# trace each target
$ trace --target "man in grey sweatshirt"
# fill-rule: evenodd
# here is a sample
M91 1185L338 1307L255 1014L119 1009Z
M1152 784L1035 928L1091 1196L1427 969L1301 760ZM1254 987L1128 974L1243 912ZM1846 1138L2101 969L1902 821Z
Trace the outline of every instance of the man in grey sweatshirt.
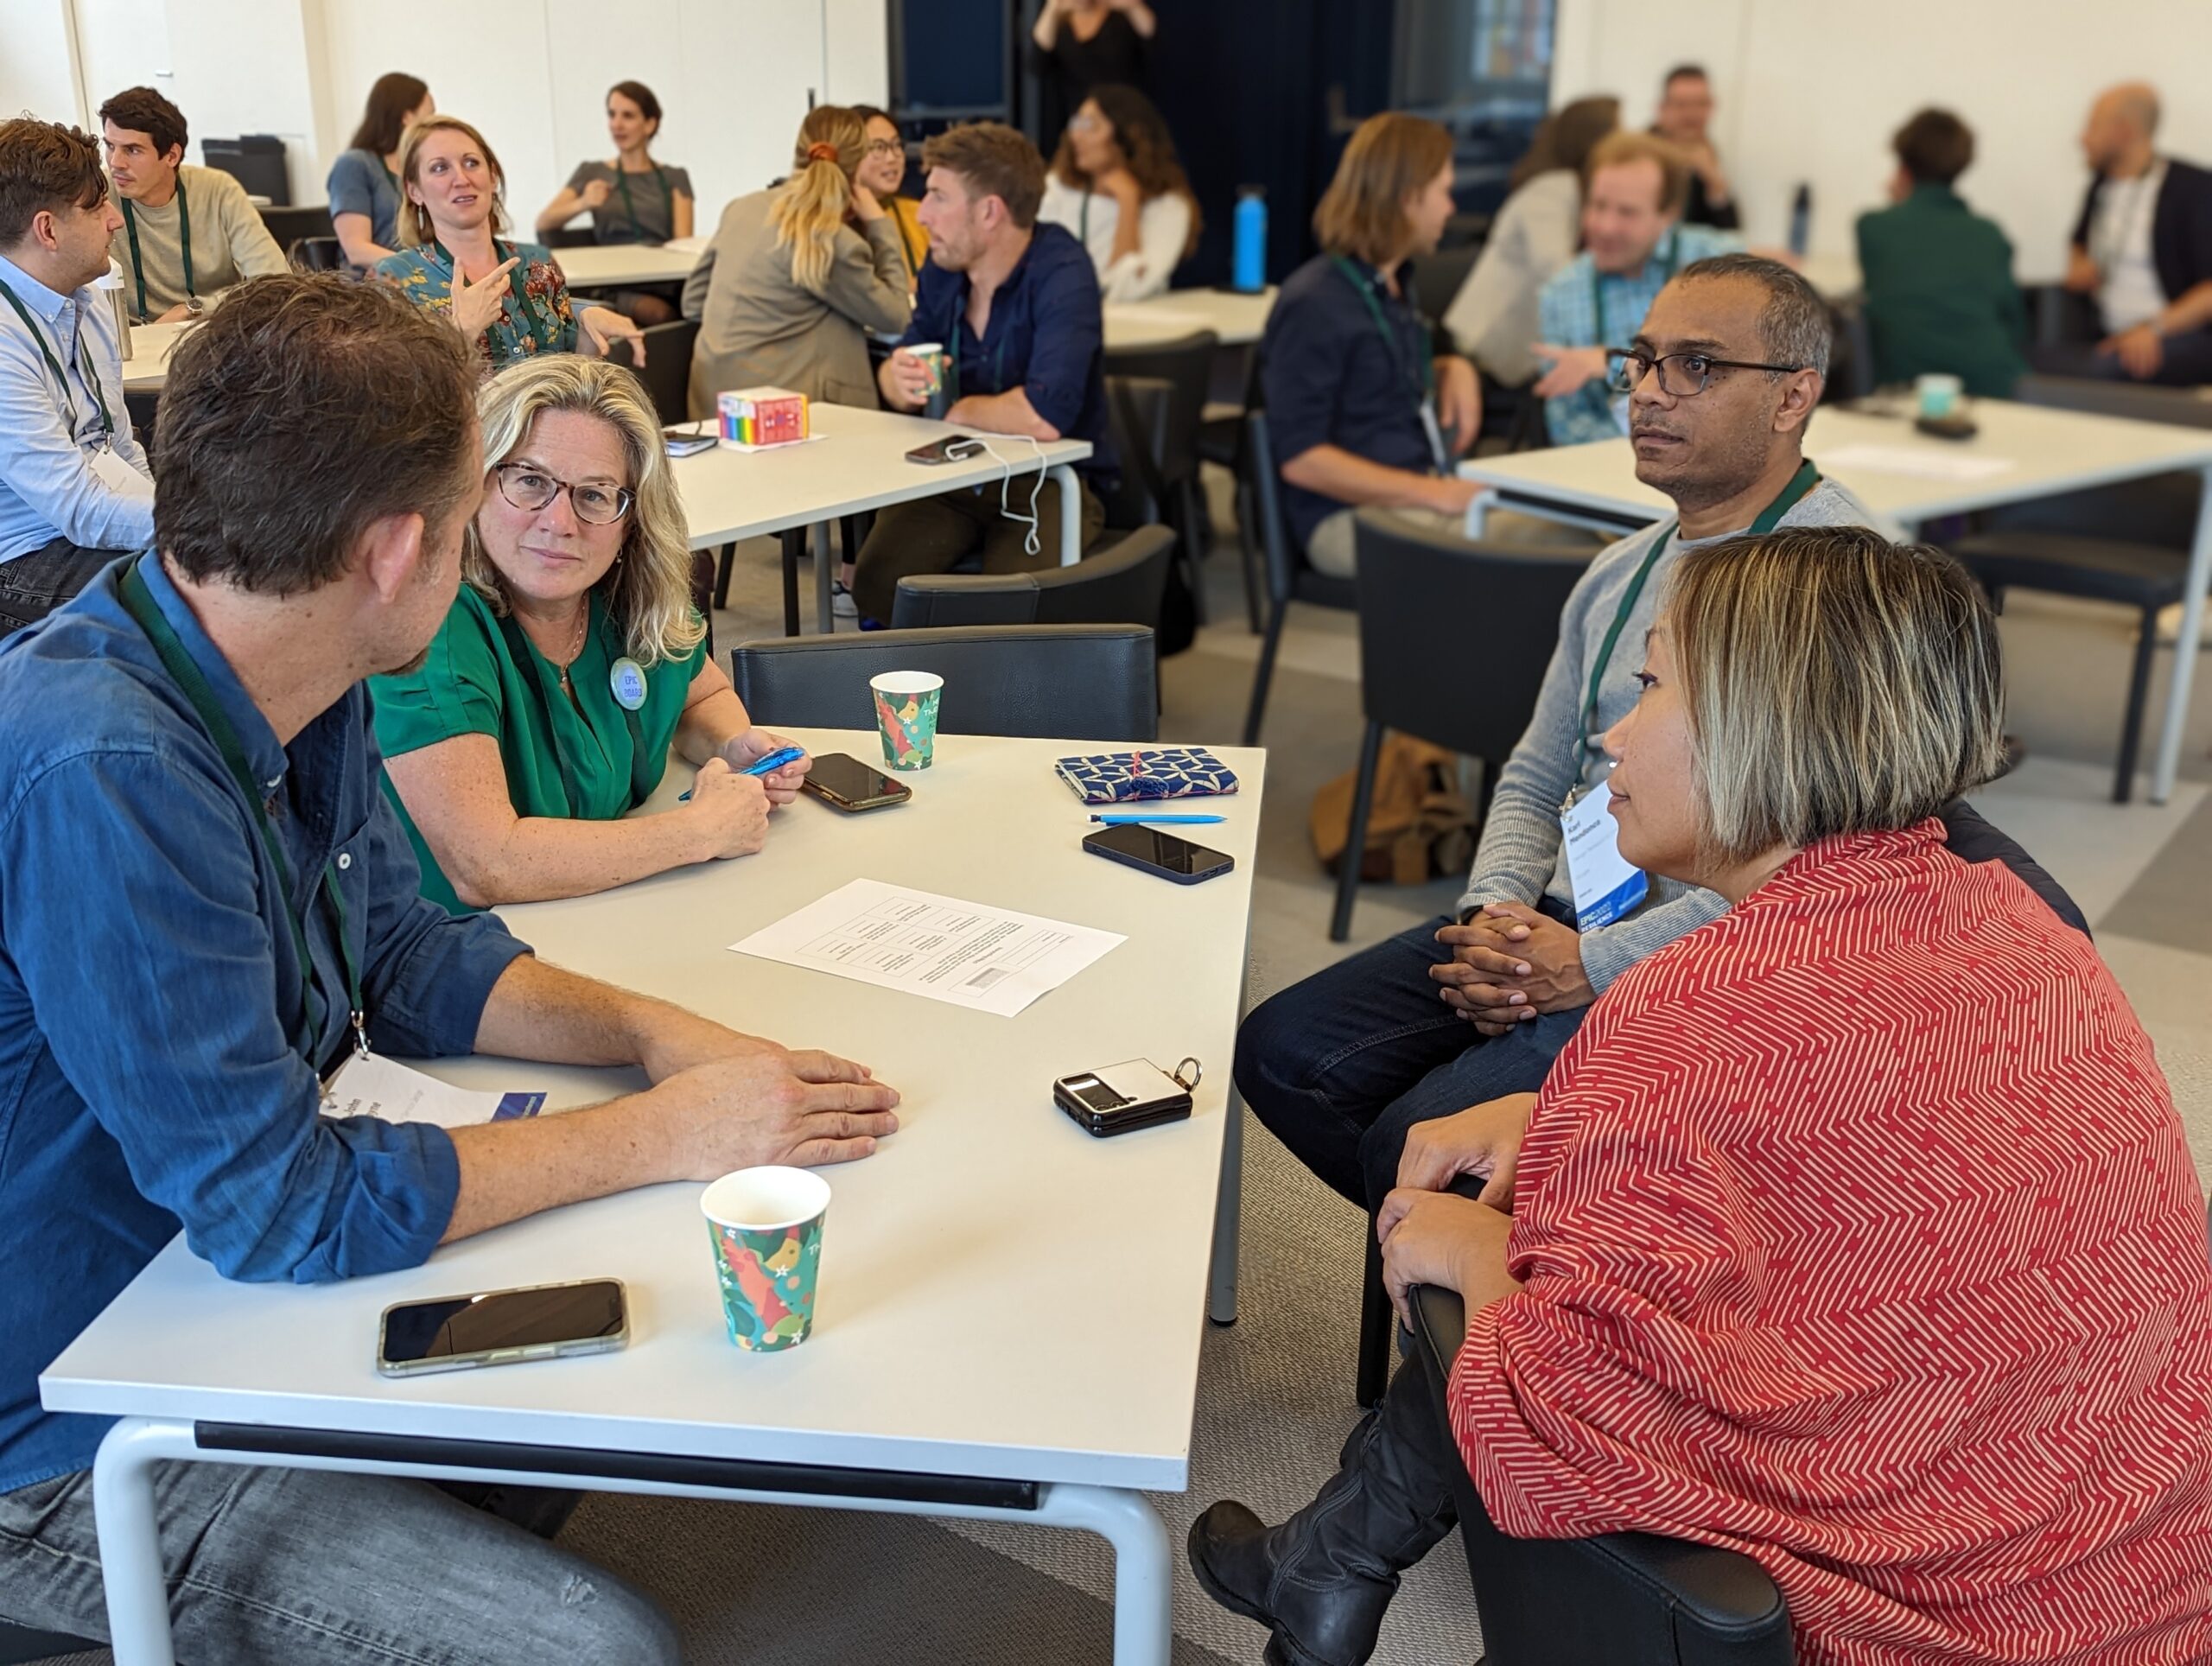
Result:
M1691 264L1661 292L1618 368L1628 379L1637 478L1672 499L1678 517L1628 536L1599 553L1560 618L1559 641L1528 729L1501 771L1458 916L1415 927L1274 995L1249 1015L1238 1033L1235 1078L1257 1116L1326 1183L1371 1212L1394 1184L1407 1128L1510 1093L1535 1091L1591 1004L1627 966L1721 913L1718 895L1655 876L1642 903L1612 923L1580 931L1560 818L1566 800L1601 781L1607 768L1597 739L1637 701L1643 641L1662 603L1669 569L1681 550L1777 525L1867 525L1893 531L1840 483L1821 477L1802 454L1803 433L1822 389L1832 328L1825 305L1802 277L1773 260L1735 253ZM1469 697L1480 698L1480 639L1469 621Z

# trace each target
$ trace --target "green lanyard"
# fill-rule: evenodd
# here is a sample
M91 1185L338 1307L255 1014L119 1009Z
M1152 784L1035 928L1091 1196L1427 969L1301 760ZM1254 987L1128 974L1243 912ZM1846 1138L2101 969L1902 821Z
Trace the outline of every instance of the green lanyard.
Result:
M150 321L143 264L133 205L130 199L123 198L121 203L131 251L137 299L139 317ZM180 169L175 192L179 214L182 264L188 299L195 296L191 227L188 197Z
M511 656L534 695L572 816L582 816L583 798L559 741L542 673L534 663L541 658L510 611L498 620ZM632 807L645 802L658 777L650 767L639 713L621 706L633 749L631 763Z
M642 236L649 235L639 219L632 199L627 173L618 165L616 170L618 188L621 196L625 213L634 228ZM668 213L669 237L674 236L673 193L664 168L656 162L652 167L660 186Z
M1599 743L1592 731L1596 720L1601 682L1620 636L1634 610L1655 564L1678 528L1678 520L1671 519L1661 526L1651 548L1632 577L1603 640L1590 676L1581 728L1584 746L1596 750ZM1748 535L1758 536L1771 532L1783 517L1819 484L1821 477L1814 462L1808 457L1780 493L1751 523Z
M518 259L518 271L509 275L509 290L502 301L502 320L512 334L516 345L526 334L545 351L556 350L558 333L550 316L541 314L529 299L525 281L529 264ZM449 301L453 284L458 276L457 259L434 239L430 246L435 255L445 259ZM517 258L515 249L493 238L496 259ZM542 338L535 334L542 324L546 333Z
M59 385L69 418L70 438L76 442L79 416L65 372L47 340L46 335L11 287L0 282L0 290L29 329L47 366ZM82 349L81 324L73 337L73 360L79 375L92 391L100 414L103 442L111 447L116 428L97 372L86 365Z
M1433 403L1435 389L1432 332L1417 314L1412 315L1422 337L1418 370L1407 363L1403 344L1387 321L1373 283L1347 257L1332 256L1334 264L1359 294L1399 375L1407 386L1430 443L1435 467L1440 474L1449 473L1448 459L1444 454L1440 431L1434 428Z
M290 911L296 881L269 813L264 789L255 781L242 744L205 677L155 600L142 573L143 563L157 558L149 551L131 562L120 583L122 603L147 635L166 670L200 718L238 787L255 811L264 846L276 872L300 967L303 1016L308 1020L311 1035L320 1035L321 1023L314 1018L313 963L303 925ZM344 971L355 1052L365 1059L369 1053L359 964L348 935L346 912L333 862L325 861L321 889ZM311 1056L309 1066L321 1069Z
M1082 243L1088 253L1088 232L1092 192L1087 187L1084 191L1080 209L1078 240Z
M1595 345L1603 349L1616 345L1609 341L1602 288L1602 277L1592 262L1591 276L1592 296L1598 340ZM1658 274L1662 287L1674 276L1679 258L1679 226L1668 235L1664 261Z

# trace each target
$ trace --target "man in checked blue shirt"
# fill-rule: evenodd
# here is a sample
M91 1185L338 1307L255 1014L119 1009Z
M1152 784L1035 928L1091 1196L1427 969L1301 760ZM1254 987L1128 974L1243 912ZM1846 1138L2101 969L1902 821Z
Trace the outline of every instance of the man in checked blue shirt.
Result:
M1548 366L1532 388L1544 401L1548 436L1555 445L1577 444L1626 435L1628 399L1607 389L1606 349L1625 347L1640 329L1655 297L1678 271L1709 256L1741 250L1740 238L1710 227L1679 224L1690 180L1688 160L1673 145L1650 135L1623 131L1607 137L1592 152L1581 220L1585 251L1546 283L1539 296L1540 341L1533 350Z
M109 196L96 140L73 128L28 119L0 121L0 636L34 620L76 592L118 553L143 547L152 535L154 489L146 455L132 436L123 391L118 325L105 290L90 287L109 273L108 238L123 222Z
M382 286L289 274L249 280L174 353L157 424L164 479L149 551L102 571L78 597L0 645L0 1606L18 1624L106 1637L89 1470L108 1420L44 1412L35 1377L175 1234L230 1278L311 1283L417 1265L443 1243L563 1203L761 1163L823 1163L863 1156L896 1128L895 1094L853 1062L782 1046L538 962L492 917L454 918L421 897L410 847L382 792L365 677L418 664L456 596L461 540L485 483L471 355L456 333ZM648 1600L551 1544L422 1482L186 1463L156 1478L156 1506L179 1654L222 1663L676 1661L674 1635ZM322 1080L363 1048L426 1058L466 1052L642 1069L652 1087L583 1110L457 1129L323 1115Z

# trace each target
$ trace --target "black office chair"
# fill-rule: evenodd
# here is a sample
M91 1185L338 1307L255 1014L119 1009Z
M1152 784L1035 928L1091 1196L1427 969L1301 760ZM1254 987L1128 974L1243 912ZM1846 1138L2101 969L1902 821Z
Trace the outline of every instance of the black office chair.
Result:
M2132 796L2161 610L2183 600L2202 487L2200 474L2179 473L2094 488L1986 512L1975 530L1948 544L1999 604L2006 589L2026 588L2120 604L2136 609L2139 621L2115 770L2113 801L2126 803ZM2014 396L2022 402L2181 426L2212 427L2212 404L2188 391L2082 378L2031 376L2023 378Z
M1315 569L1290 537L1281 505L1281 486L1263 411L1248 412L1243 462L1249 500L1255 509L1267 575L1269 611L1243 737L1244 746L1258 746L1275 660L1288 607L1294 601L1351 611L1359 606L1356 582L1326 575Z
M1872 327L1862 302L1855 299L1840 303L1828 303L1832 331L1830 358L1821 398L1821 404L1845 404L1872 394L1877 386Z
M1255 344L1243 350L1243 372L1235 401L1208 405L1203 412L1198 448L1201 460L1226 468L1235 483L1240 566L1247 597L1249 624L1254 634L1260 634L1265 626L1261 599L1264 588L1257 533L1258 511L1250 493L1246 458L1248 416L1263 408L1261 346ZM1226 355L1217 355L1217 377Z
M1038 625L980 626L755 640L731 651L732 681L741 699L757 722L804 728L872 728L875 721L868 684L872 677L890 671L927 671L945 678L940 719L941 733L1148 742L1158 737L1157 663L1152 630L1120 625Z
M104 1645L90 1640L19 1626L0 1619L0 1666L22 1666L101 1649Z
M1104 528L1124 531L1169 520L1169 492L1159 461L1167 440L1176 390L1171 383L1157 378L1112 375L1103 378L1109 434L1122 466L1113 491L1103 499Z
M550 250L594 246L597 241L595 232L590 226L562 226L551 232L537 233L536 240Z
M334 234L296 238L285 246L288 262L295 270L304 272L342 272L350 269L340 242Z
M662 425L672 425L689 422L689 394L693 350L700 326L697 320L678 319L642 330L646 358L642 367L634 364L634 352L626 340L613 343L608 358L635 370L652 397Z
M1532 1540L1508 1536L1491 1523L1464 1466L1453 1465L1453 1485L1484 1645L1487 1666L1792 1666L1796 1657L1786 1606L1772 1580L1756 1561L1738 1553L1637 1533L1615 1533L1586 1539ZM1465 1336L1465 1307L1457 1293L1421 1286L1413 1292L1413 1335L1424 1363L1435 1415L1449 1428L1445 1394L1450 1367Z
M909 575L899 580L891 625L898 630L1039 624L1109 624L1155 626L1176 538L1173 530L1162 525L1138 528L1088 554L1077 564L1029 572Z
M1143 378L1164 384L1170 391L1164 424L1152 459L1165 494L1158 505L1159 515L1177 529L1199 623L1205 620L1204 588L1198 570L1204 551L1200 536L1205 519L1199 501L1201 462L1199 437L1218 339L1212 332L1201 331L1177 340L1144 347L1107 350L1102 365L1107 378Z
M302 207L267 207L257 211L276 245L289 251L294 244L303 239L335 238L332 215L326 205Z

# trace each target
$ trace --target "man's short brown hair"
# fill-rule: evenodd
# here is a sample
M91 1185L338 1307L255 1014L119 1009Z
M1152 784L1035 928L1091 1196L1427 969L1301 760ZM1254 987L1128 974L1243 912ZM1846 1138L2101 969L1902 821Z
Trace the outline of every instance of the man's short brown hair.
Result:
M1659 169L1662 184L1659 207L1662 214L1680 212L1687 200L1690 175L1688 162L1678 147L1656 135L1624 130L1615 132L1599 142L1589 156L1586 178L1593 180L1599 170L1648 160Z
M128 89L111 97L101 106L99 114L103 124L111 123L120 130L146 132L157 156L165 156L173 146L181 151L188 141L186 118L175 105L152 87L140 86Z
M86 210L98 207L108 193L98 140L74 127L24 118L0 122L0 247L14 247L28 235L34 218L41 212L59 212L70 206Z
M1022 133L1001 123L978 122L957 126L929 138L923 146L924 169L943 168L962 177L972 196L996 195L1005 203L1014 224L1025 230L1034 226L1045 187L1047 168L1037 147Z
M357 283L334 274L282 274L249 280L179 343L171 357L155 427L160 472L155 509L156 543L196 582L219 582L278 599L321 588L345 572L363 532L381 518L417 512L430 527L442 527L481 485L469 467L478 364L442 315L416 307L387 285Z
M1901 165L1915 183L1951 184L1971 166L1974 155L1974 134L1962 120L1948 111L1931 107L1918 112L1896 131L1891 142Z
M1449 132L1431 120L1399 112L1382 112L1363 122L1348 142L1331 183L1315 210L1313 226L1318 243L1329 253L1352 256L1378 266L1399 260L1408 253L1409 231L1404 207L1406 198L1428 185L1452 158L1453 146Z

